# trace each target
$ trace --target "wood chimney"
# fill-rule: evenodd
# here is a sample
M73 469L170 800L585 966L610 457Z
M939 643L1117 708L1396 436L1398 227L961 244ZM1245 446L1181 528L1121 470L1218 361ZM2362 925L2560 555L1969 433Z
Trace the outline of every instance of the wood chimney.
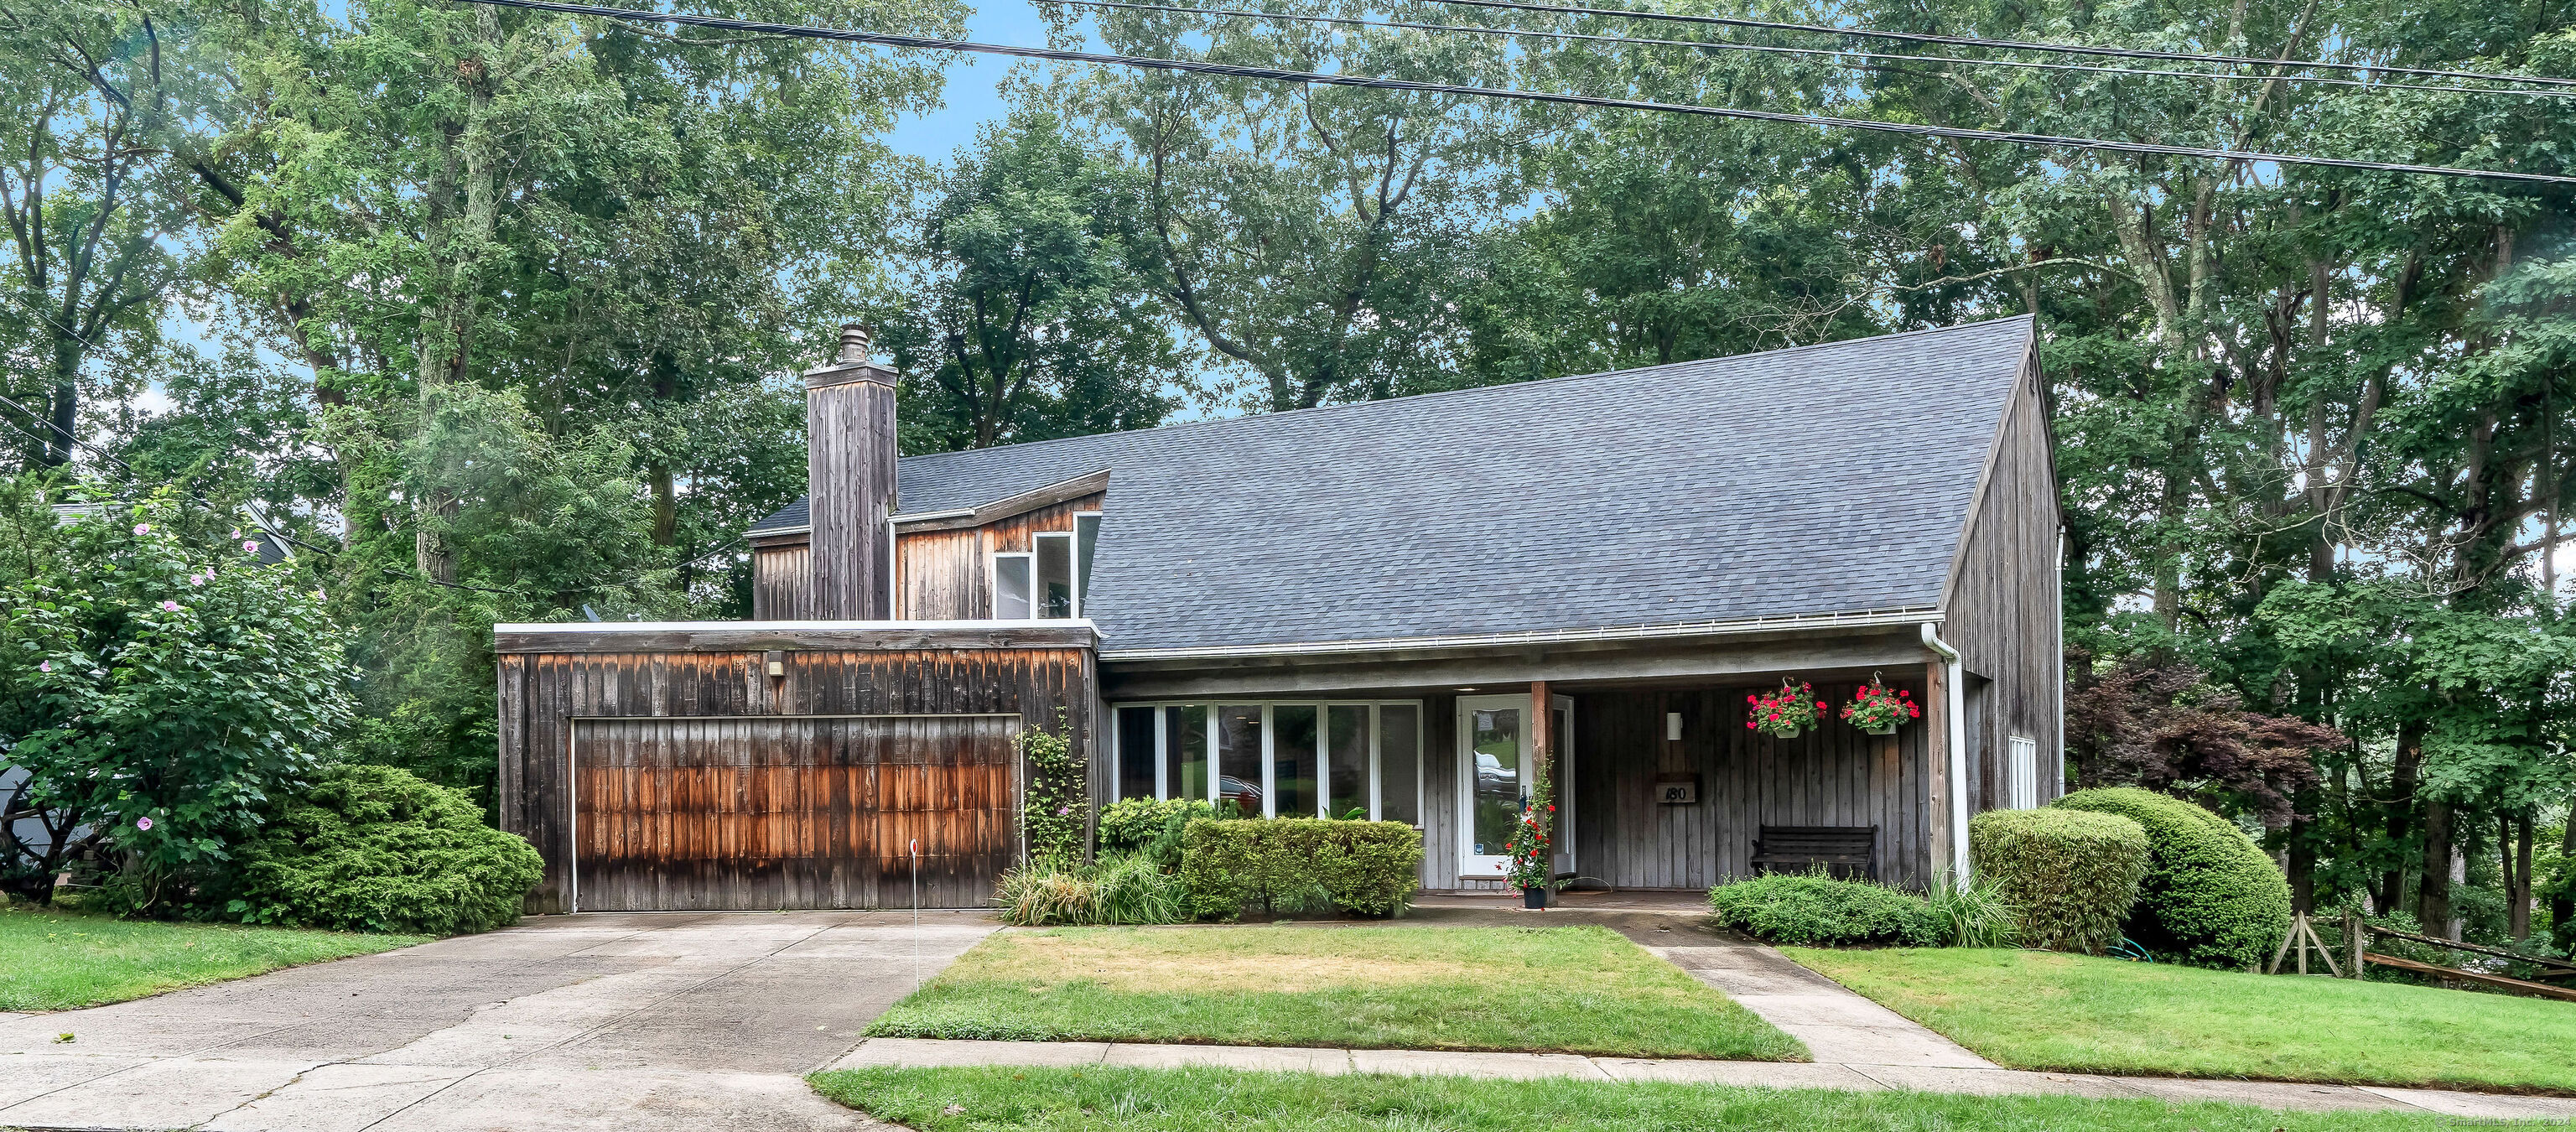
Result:
M896 495L896 395L892 370L869 362L869 330L850 323L842 328L836 359L803 374L808 404L808 451L812 617L828 620L890 620L891 552L889 523Z

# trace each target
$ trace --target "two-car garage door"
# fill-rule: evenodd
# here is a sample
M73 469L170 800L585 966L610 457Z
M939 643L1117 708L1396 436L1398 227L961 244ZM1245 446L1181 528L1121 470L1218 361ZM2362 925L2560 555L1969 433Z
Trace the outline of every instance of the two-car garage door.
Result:
M995 881L1017 854L1017 715L854 716L582 719L573 725L574 907L580 911L911 907L913 897L911 844L919 840L921 907L968 907L989 904Z

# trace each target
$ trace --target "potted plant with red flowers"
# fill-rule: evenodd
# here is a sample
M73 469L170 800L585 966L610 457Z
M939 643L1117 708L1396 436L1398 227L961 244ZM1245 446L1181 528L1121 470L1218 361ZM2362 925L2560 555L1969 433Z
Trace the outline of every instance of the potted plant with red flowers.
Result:
M1523 892L1526 909L1541 909L1546 907L1554 882L1551 828L1554 810L1551 777L1542 770L1533 783L1533 791L1509 838L1506 849L1508 860L1507 879Z
M1747 727L1762 734L1784 739L1795 738L1807 728L1816 725L1822 713L1809 684L1784 679L1780 688L1774 692L1747 695L1748 711Z
M1853 700L1840 709L1840 718L1872 735L1892 735L1898 727L1921 716L1921 708L1910 699L1910 693L1900 689L1892 690L1885 685L1878 673L1874 672L1870 681L1858 687Z

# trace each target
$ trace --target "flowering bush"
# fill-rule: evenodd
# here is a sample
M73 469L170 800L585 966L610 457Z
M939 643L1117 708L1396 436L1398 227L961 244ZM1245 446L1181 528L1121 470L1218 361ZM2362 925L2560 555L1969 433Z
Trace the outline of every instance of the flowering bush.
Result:
M1506 874L1511 885L1522 889L1554 887L1552 837L1553 813L1551 776L1543 768L1534 781L1532 794L1515 825L1506 847L1509 863Z
M1840 718L1856 727L1868 730L1898 727L1921 716L1920 706L1910 700L1910 693L1903 690L1892 690L1874 678L1859 687L1853 700L1840 709Z
M183 542L171 529L182 516L166 496L132 504L100 497L97 508L61 529L62 545L0 601L0 752L26 775L0 797L0 882L23 896L48 899L52 877L85 852L100 852L119 865L123 908L153 912L187 897L191 879L220 868L278 798L306 779L351 721L353 672L343 659L343 635L324 614L321 595L296 583L289 565L264 566L230 540L205 549Z
M1785 678L1776 692L1747 696L1748 714L1747 727L1762 734L1785 738L1794 737L1803 730L1816 724L1821 713L1810 685L1804 682L1793 683Z

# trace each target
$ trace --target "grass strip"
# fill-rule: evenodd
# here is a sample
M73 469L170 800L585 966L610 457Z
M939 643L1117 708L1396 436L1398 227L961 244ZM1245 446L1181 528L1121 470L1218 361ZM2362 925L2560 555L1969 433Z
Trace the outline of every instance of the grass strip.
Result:
M118 1002L185 987L232 979L301 964L389 950L428 941L428 936L374 935L248 926L125 920L53 909L15 907L0 909L0 1011L53 1011Z
M816 1074L808 1080L822 1095L883 1120L924 1132L991 1132L1014 1129L1096 1132L1228 1132L1370 1130L1469 1132L1591 1132L1817 1132L2066 1132L2089 1129L2153 1132L2386 1132L2456 1128L2462 1121L2431 1114L2359 1112L2286 1113L2237 1105L2043 1096L1981 1097L1932 1093L1754 1089L1680 1084L1260 1073L1208 1068L1172 1069L976 1067L834 1071Z
M2576 1093L2576 1004L2418 986L2316 977L2270 976L2054 953L1971 949L1833 950L1782 948L1790 957L2003 1065L2029 1069L2410 1086L2461 1086L2490 1090Z
M996 934L868 1027L871 1036L1003 1040L1081 1040L1541 1052L1769 1060L1803 1060L1804 1047L1737 1004L1606 928L1216 926L1172 928L1074 928Z

